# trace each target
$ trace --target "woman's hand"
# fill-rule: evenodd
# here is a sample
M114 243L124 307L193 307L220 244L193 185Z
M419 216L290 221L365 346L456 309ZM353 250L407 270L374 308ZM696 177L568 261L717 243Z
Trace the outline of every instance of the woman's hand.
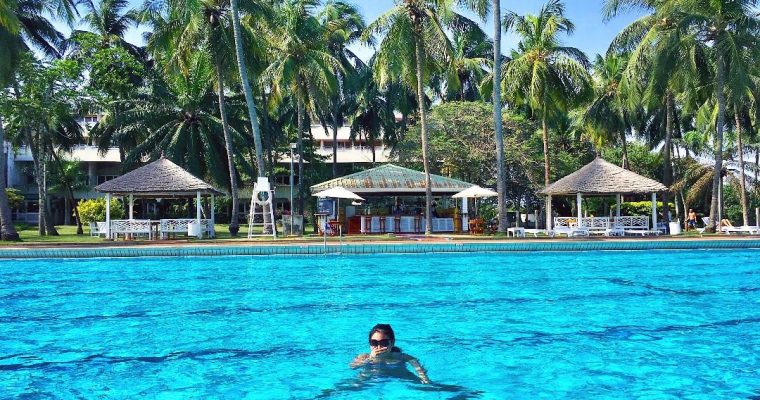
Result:
M370 354L370 358L378 358L385 353L389 352L391 348L387 347L373 347Z

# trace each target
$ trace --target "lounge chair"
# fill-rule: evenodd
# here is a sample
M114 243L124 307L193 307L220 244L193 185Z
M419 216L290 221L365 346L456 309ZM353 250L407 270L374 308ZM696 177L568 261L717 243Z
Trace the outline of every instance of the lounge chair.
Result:
M719 222L719 231L728 235L732 233L740 233L757 234L760 230L757 226L746 226L736 227L732 225L730 221L724 219Z

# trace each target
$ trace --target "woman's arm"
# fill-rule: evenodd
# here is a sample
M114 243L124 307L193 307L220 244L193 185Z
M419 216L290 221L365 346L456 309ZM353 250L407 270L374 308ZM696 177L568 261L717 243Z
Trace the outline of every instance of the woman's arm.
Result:
M425 369L415 357L405 354L405 360L414 368L423 384L429 384L430 382Z
M354 369L366 364L369 358L369 354L361 354L357 356L356 356L354 360L349 364L350 368Z

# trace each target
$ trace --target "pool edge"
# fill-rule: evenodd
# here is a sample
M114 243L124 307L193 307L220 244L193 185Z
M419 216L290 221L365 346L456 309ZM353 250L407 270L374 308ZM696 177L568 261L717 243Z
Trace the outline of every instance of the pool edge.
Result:
M32 248L0 249L0 259L57 258L145 257L221 256L238 255L244 256L263 255L314 255L337 254L377 254L381 253L402 254L488 252L572 251L673 250L710 249L743 249L760 248L760 239L748 239L744 240L709 240L625 241L575 241L569 242L555 241L530 242L524 241L485 243L406 243L334 244L264 245L210 246L174 246L70 248Z

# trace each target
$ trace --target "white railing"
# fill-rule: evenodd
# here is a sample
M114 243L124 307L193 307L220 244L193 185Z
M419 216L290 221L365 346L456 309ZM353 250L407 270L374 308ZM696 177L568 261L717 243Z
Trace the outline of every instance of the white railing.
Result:
M151 221L149 220L111 220L110 231L111 238L115 239L121 234L125 236L138 236L145 235L152 240Z
M188 234L188 225L192 222L196 222L196 219L160 219L159 229L162 239L167 238L169 234L176 233L181 233ZM214 231L214 227L210 219L201 219L201 233L205 232L211 239L215 236Z
M614 226L619 228L628 229L638 229L649 230L649 217L645 216L622 216L620 217L616 217L614 221Z

